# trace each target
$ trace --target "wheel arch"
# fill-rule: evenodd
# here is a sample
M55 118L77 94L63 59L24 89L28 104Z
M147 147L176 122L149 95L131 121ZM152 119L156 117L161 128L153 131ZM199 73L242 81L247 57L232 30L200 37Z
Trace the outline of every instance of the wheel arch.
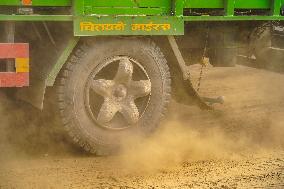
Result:
M15 97L20 100L22 100L30 104L39 109L43 109L45 97L45 95L47 87L51 87L54 85L56 78L60 72L60 71L80 41L80 37L70 37L59 56L53 62L49 62L50 65L47 67L36 68L31 71L31 76L30 78L31 86L27 88L22 88L16 89L15 93ZM39 77L33 72L40 72L41 77Z
M59 57L55 61L50 63L52 68L48 70L35 70L46 73L44 78L40 79L31 77L32 81L31 80L32 85L28 88L22 89L18 89L16 92L16 98L22 100L31 104L39 109L43 109L45 99L45 95L47 87L53 87L57 77L72 53L76 48L78 44L85 42L92 42L98 38L105 38L105 40L112 40L118 37L115 36L111 37L70 37ZM186 99L189 97L186 93L184 89L184 82L182 76L183 74L177 62L177 59L173 52L168 40L166 36L136 36L126 37L118 36L121 38L135 38L139 39L142 38L151 40L156 43L163 53L164 54L169 66L172 80L173 96L174 99L182 103L192 101L192 98Z

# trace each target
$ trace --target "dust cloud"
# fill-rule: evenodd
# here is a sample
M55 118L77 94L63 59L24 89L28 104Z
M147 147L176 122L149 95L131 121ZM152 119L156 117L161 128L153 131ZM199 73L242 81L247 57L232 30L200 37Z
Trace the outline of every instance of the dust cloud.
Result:
M151 137L146 140L145 139L131 139L126 142L132 145L132 148L127 147L122 156L122 162L128 170L147 172L158 171L176 166L184 162L208 160L217 158L232 157L235 146L233 141L226 139L228 138L216 129L208 129L208 131L202 132L192 129L188 126L178 121L171 121Z
M284 90L280 81L284 81L283 75L256 69L241 67L236 68L225 68L222 72L218 71L214 68L209 68L207 78L204 84L203 95L209 96L221 95L225 95L227 100L225 105L216 105L215 111L202 111L195 107L187 107L176 103L172 103L169 113L170 117L155 134L147 138L134 137L126 140L121 159L121 163L131 171L138 172L150 172L163 170L188 162L204 161L216 159L238 159L250 155L268 153L275 150L284 150ZM226 74L230 73L231 78Z
M3 107L5 106L4 103L5 101L6 103L6 97L5 99L3 95L1 95L2 100L1 101L0 112L1 116L0 127L0 150L1 148L0 160L0 162L3 157L5 153L5 156L11 156L12 150L11 151L11 146L8 142L7 131L7 126L8 124L6 119L7 115L7 112L5 112Z
M124 166L131 171L138 172L149 172L165 170L172 168L185 162L207 161L210 160L223 159L232 160L239 159L243 156L259 153L266 153L275 149L284 148L284 130L283 117L280 117L281 122L276 119L270 122L260 131L256 133L247 133L244 131L235 132L231 131L227 131L222 128L221 122L217 121L218 126L211 125L206 128L196 128L199 126L193 126L188 123L178 120L174 121L170 121L162 126L154 135L146 139L144 138L131 138L126 141L127 146L125 148L121 157L121 161Z
M203 111L194 106L189 107L172 102L167 115L167 119L155 133L147 138L137 137L127 138L123 146L121 154L117 156L122 167L132 172L153 172L172 168L186 162L206 161L212 159L237 159L247 155L272 151L276 149L284 150L284 91L283 87L284 75L243 67L235 68L210 68L203 83L201 93L205 96L213 96L222 95L226 96L227 102L223 105L215 105L215 111ZM17 159L23 157L43 157L47 156L56 157L60 156L83 157L84 153L71 145L58 124L57 120L52 111L45 112L45 116L41 116L40 112L32 107L12 100L1 94L0 109L1 120L0 125L0 159Z
M70 143L65 137L63 128L59 126L58 120L54 113L51 109L47 109L44 113L28 104L9 97L10 96L2 91L0 93L0 147L1 151L0 156L0 160L11 160L24 158L41 157L45 157L51 155L64 155L73 153Z

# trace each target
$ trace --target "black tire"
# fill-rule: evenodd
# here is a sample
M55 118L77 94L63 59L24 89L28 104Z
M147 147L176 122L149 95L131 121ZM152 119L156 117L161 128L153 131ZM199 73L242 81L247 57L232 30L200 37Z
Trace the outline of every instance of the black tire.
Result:
M154 130L158 125L163 115L170 100L171 82L169 70L166 59L158 47L150 40L138 39L118 38L108 39L97 39L93 42L83 43L79 45L71 56L58 79L58 103L63 124L72 138L74 142L78 144L87 151L99 155L106 155L115 152L119 149L121 139L130 134L136 133L143 134L147 134ZM105 60L117 56L125 56L130 57L138 61L143 67L147 73L151 82L151 94L146 108L143 114L135 125L136 126L121 130L110 130L103 127L92 119L84 107L85 102L84 97L84 89L93 69L97 69Z

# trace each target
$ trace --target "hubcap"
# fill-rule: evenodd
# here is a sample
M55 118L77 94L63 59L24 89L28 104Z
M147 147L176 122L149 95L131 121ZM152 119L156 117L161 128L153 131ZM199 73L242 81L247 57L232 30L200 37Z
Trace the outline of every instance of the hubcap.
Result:
M120 101L121 100L123 100L127 95L127 89L124 85L120 84L119 84L114 88L113 93L113 97Z
M93 110L89 107L92 116L98 124L102 125L101 126L113 129L122 129L130 126L136 124L139 120L144 110L140 111L142 113L139 113L139 109L134 101L139 98L149 96L151 92L151 83L148 76L144 69L139 63L132 59L128 57L116 57L104 64L100 69L96 70L89 81L89 90L94 92L103 98L103 102L102 102L100 107L97 107L97 115L95 115ZM113 79L106 79L102 78L98 79L96 77L104 67L107 69L107 66L112 64L118 64L118 66ZM147 80L133 80L134 72L134 66L138 67L146 76ZM119 113L126 123L121 126L111 126L111 123L117 114ZM90 107L90 96L88 96L88 102L87 106Z

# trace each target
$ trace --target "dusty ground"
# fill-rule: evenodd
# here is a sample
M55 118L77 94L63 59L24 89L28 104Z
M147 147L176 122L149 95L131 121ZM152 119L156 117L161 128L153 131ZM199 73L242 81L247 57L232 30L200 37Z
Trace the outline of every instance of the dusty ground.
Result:
M32 110L28 115L2 95L0 110L3 116L1 120L0 169L0 188L155 188L284 188L284 75L256 69L239 66L235 68L208 68L202 85L201 94L212 96L225 95L227 104L221 105L216 105L216 111L212 112L202 111L195 107L187 107L173 102L168 113L169 119L158 132L148 139L129 139L128 144L132 144L132 148L124 149L122 155L113 157L95 157L89 156L71 147L61 135L57 134L60 130L51 130L49 126L55 124L50 114L43 118L50 120L48 126L39 118L37 110ZM198 78L198 68L192 77Z

